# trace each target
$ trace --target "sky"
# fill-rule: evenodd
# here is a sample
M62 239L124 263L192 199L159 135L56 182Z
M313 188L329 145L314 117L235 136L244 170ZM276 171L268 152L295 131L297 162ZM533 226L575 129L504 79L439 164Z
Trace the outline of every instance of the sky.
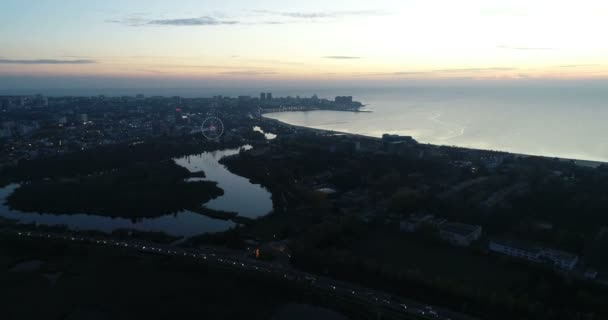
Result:
M591 80L608 78L608 42L604 33L608 28L608 1L584 0L573 1L515 0L375 0L322 1L246 0L109 0L99 1L67 0L1 0L0 5L0 87L121 86L132 84L166 86L183 86L205 84L287 83L292 84L318 82L357 83L430 82L434 81L461 82L552 80Z

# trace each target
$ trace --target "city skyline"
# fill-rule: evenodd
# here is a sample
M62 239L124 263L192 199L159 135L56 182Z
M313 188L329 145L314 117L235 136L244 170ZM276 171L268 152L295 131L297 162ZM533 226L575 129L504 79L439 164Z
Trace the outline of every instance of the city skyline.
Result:
M1 5L0 16L3 26L0 30L0 84L7 86L27 81L36 86L78 86L85 82L104 85L133 80L160 86L166 85L181 86L205 83L245 85L252 81L268 83L303 83L321 81L340 83L367 82L387 83L405 81L441 81L445 82L501 80L592 80L608 78L608 45L602 42L602 31L608 28L608 4L591 0L574 3L563 1L465 1L456 3L448 1L336 1L329 3L310 1L305 4L289 4L279 1L225 1L220 4L208 1L180 1L179 6L165 1L105 1L101 3L71 1L23 1L7 0Z

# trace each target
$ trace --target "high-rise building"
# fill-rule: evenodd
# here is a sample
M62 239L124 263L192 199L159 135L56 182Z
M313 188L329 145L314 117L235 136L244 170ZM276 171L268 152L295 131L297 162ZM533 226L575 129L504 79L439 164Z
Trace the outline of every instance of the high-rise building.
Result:
M268 100L272 100L273 98L272 93L268 92L267 94L266 92L266 99Z
M265 101L267 96L266 97L266 93L262 92L260 95L260 99L261 101Z
M353 99L352 96L339 96L335 97L335 103L346 104L351 104L353 103Z

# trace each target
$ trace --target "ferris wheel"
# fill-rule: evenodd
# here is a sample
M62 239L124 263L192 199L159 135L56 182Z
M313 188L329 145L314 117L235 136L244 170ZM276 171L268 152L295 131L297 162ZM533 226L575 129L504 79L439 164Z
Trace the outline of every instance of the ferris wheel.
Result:
M224 127L223 123L219 118L215 117L207 117L203 122L201 129L202 133L207 139L212 140L218 140L224 132Z

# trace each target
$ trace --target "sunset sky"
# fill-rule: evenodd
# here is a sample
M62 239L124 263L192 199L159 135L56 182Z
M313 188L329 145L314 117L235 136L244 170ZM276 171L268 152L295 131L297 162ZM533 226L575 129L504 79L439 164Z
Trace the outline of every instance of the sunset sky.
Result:
M165 1L161 0L115 0L93 1L71 0L1 0L0 8L0 84L8 85L20 79L38 79L52 86L60 78L63 84L77 84L80 79L159 79L181 83L198 80L217 81L261 81L290 82L323 80L342 81L454 80L537 79L608 79L608 1L476 0L423 0L333 1L235 0L214 1L194 0Z

